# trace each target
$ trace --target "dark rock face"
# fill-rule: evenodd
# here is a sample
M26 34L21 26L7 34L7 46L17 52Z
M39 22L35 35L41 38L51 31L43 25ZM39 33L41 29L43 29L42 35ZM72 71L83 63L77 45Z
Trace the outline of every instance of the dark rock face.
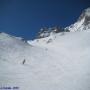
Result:
M44 27L46 28L41 28L39 33L38 31L38 34L36 38L44 38L49 36L50 35L50 31L48 31L48 28Z
M90 16L86 16L85 19L84 24L85 26L89 24L90 24Z
M88 8L84 10L80 16L78 20L79 21L81 21L84 17L85 19L83 25L85 25L85 26L89 24L90 24L90 8Z
M56 33L64 32L68 32L69 30L59 27L46 28L45 26L45 28L41 28L40 32L38 33L37 38L44 38L50 36L51 33L55 34Z

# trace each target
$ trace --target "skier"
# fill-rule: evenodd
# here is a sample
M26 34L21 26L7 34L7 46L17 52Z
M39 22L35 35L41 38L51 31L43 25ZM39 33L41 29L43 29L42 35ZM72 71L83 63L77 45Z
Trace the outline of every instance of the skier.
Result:
M24 59L22 63L23 64L25 64L26 60Z

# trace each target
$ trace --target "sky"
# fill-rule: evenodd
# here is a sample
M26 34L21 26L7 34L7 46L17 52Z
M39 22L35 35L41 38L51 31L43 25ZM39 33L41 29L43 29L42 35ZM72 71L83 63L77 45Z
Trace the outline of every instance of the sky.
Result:
M45 27L52 27L57 26L64 27L68 26L76 21L80 15L83 10L89 7L90 7L90 1L88 0L0 0L0 32L4 32L18 37L22 37L27 40L28 39L34 39L39 31L40 31L40 28Z

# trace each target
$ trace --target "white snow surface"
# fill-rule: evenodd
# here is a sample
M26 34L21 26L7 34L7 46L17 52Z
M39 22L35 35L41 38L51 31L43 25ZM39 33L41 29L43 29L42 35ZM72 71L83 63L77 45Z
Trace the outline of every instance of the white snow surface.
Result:
M54 34L48 37L40 39L37 39L32 41L28 41L28 43L23 41L19 38L16 38L7 34L3 33L0 33L0 87L5 87L7 86L12 87L16 86L20 88L17 90L90 90L90 30L86 30L88 31L76 32L64 32L56 34ZM26 60L25 64L22 64L22 63L24 59Z

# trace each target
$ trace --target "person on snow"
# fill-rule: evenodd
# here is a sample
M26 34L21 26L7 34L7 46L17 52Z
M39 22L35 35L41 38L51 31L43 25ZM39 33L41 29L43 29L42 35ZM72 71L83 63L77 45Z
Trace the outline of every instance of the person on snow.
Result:
M22 63L23 64L25 64L26 60L24 59Z

